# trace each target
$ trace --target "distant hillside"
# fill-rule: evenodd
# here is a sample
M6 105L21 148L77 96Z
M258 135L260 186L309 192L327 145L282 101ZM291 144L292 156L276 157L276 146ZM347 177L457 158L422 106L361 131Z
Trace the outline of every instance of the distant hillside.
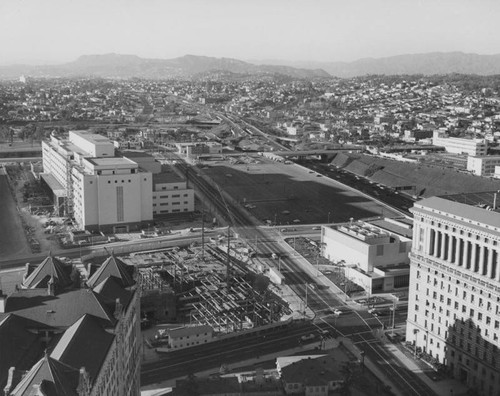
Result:
M107 54L103 55L85 55L72 62L60 65L46 66L29 66L21 65L0 67L0 78L15 78L22 74L37 77L63 77L86 76L114 78L149 78L153 79L188 78L201 73L208 73L212 71L251 75L261 75L276 74L305 79L321 77L331 77L323 70L318 69L314 70L277 65L257 65L230 58L219 58L190 55L172 59L146 59L133 55Z
M460 52L453 52L447 53L439 52L431 53L408 55L403 55L381 58L366 58L350 62L308 62L284 63L299 67L320 68L326 71L333 76L343 78L347 78L372 74L392 75L413 74L433 75L438 74L448 74L455 73L466 74L489 75L500 74L500 54L494 55L488 55L468 54Z

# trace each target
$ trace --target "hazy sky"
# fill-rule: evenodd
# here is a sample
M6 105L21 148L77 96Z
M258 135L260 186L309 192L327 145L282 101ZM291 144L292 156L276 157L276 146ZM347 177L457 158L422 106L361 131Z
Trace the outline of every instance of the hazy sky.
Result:
M0 63L57 63L75 60L79 55L112 53L133 54L149 58L172 58L188 54L236 58L244 60L282 59L289 61L349 61L367 57L380 57L411 53L460 51L482 54L500 53L500 0L494 0L60 0L0 0Z

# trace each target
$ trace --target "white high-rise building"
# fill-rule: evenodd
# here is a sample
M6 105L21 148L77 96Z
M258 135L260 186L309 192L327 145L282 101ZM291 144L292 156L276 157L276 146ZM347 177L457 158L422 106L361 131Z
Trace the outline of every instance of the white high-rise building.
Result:
M500 214L496 209L496 193L478 193L430 198L417 202L412 210L414 216L413 243L410 255L410 285L406 339L414 344L418 350L430 355L435 361L446 365L454 376L483 395L500 395L500 279Z
M50 141L42 142L44 172L41 177L54 193L56 208L60 213L73 216L80 227L91 230L111 230L115 232L145 225L152 221L153 216L152 195L153 197L152 173L144 170L135 162L129 159L115 156L113 143L103 136L83 131L70 131L68 139L62 139L52 135Z

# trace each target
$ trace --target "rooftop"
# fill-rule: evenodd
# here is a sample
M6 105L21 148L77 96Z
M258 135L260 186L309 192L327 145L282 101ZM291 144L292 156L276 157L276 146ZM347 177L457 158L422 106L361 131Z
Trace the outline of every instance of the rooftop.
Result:
M495 231L500 233L500 216L498 203L493 203L496 192L484 192L482 193L465 193L436 197L432 197L416 202L413 210L429 210L445 217L452 217L453 221L465 223L466 226L480 229L487 228L491 231ZM497 208L493 209L494 205Z
M108 167L128 165L128 166L137 167L138 165L134 162L126 158L118 157L109 157L107 158L101 157L97 158L86 158L87 161L96 166L104 166Z
M156 174L153 174L153 184L173 183L177 183L184 182L185 180L174 172L172 171L168 171L170 172L164 172Z

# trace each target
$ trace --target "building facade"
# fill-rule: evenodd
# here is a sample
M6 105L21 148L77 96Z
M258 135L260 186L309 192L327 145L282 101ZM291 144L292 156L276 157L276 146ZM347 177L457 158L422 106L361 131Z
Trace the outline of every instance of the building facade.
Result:
M444 135L438 131L434 131L432 142L433 146L440 146L444 147L446 151L450 153L463 154L474 156L485 156L487 153L487 149L488 145L485 139L471 139L448 137Z
M495 171L495 167L500 165L500 156L488 156L468 156L467 161L467 170L473 173L478 176L494 176L496 172Z
M407 288L409 280L409 260L408 255L411 249L411 221L392 219L380 219L368 222L364 221L357 221L322 227L322 253L324 257L332 261L344 263L346 277L365 289L369 293L395 290Z
M83 131L70 131L67 139L51 136L50 140L42 142L44 172L41 177L54 193L56 210L74 218L78 225L83 229L116 232L144 226L152 222L153 214L152 198L153 194L152 173L144 170L133 160L122 157L115 157L115 146L105 137ZM59 199L60 191L64 191L64 200Z
M37 394L52 394L74 396L108 395L113 396L136 396L140 394L140 364L141 360L140 315L140 291L137 287L134 278L135 267L126 265L111 255L88 279L77 277L78 270L70 264L65 263L54 257L49 256L37 266L27 265L24 277L16 292L7 296L0 293L0 349L2 353L0 361L0 384L6 396L25 396Z
M435 361L445 365L454 376L483 395L496 395L500 394L500 284L500 212L485 208L495 200L495 193L483 194L483 202L471 203L480 199L478 194L428 198L416 203L412 211L414 215L413 246L410 256L410 284L406 339L414 344L416 349L430 355Z
M154 189L152 199L153 214L158 215L193 212L195 208L195 201L194 190L187 187L187 182L172 172L159 175L154 175L153 181L154 185Z

